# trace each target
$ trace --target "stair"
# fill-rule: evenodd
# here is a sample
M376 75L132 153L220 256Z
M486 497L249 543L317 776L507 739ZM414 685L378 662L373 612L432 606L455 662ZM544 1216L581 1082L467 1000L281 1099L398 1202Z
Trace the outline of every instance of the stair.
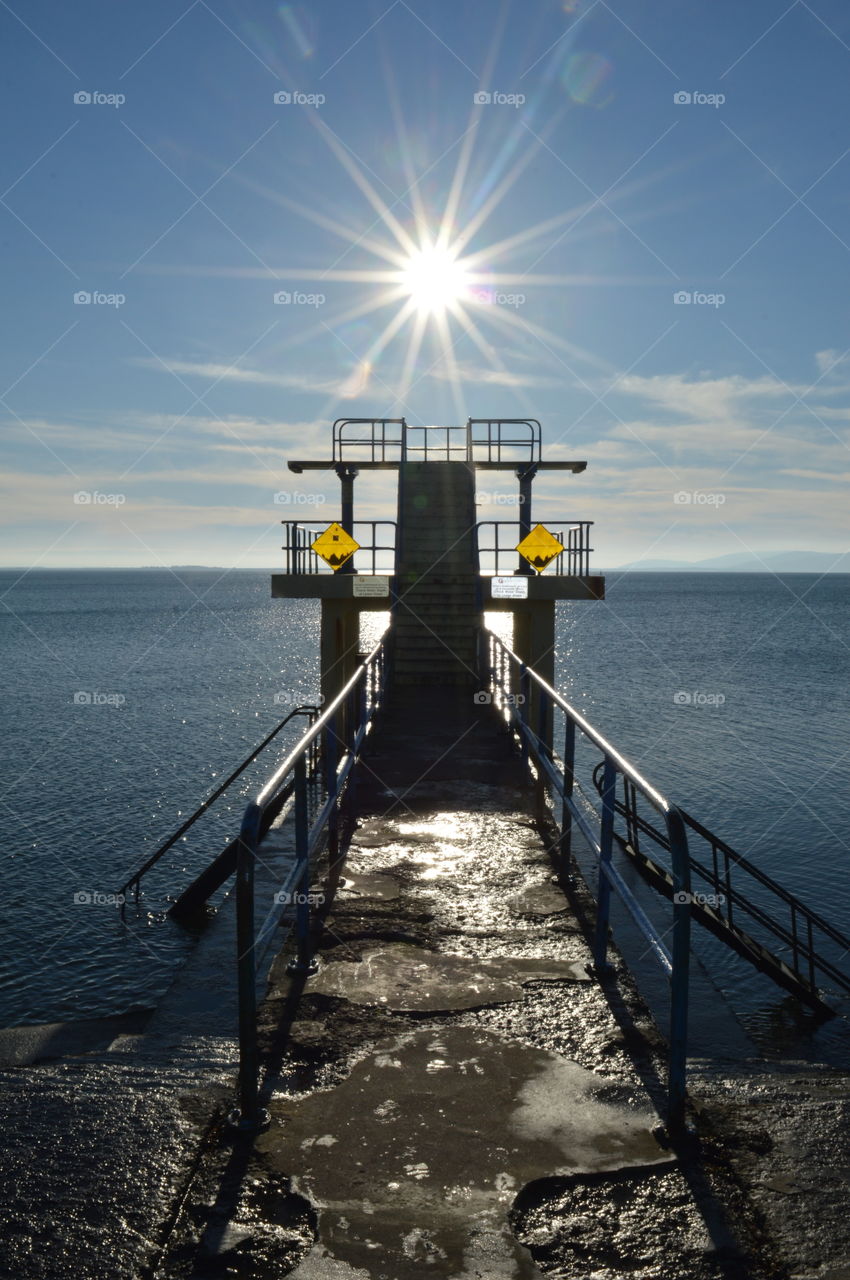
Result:
M459 685L476 686L476 639L481 617L477 602L477 569L474 538L475 512L474 470L466 464L458 462L414 462L400 467L398 526L400 531L399 594L394 616L395 644L394 671L397 684Z

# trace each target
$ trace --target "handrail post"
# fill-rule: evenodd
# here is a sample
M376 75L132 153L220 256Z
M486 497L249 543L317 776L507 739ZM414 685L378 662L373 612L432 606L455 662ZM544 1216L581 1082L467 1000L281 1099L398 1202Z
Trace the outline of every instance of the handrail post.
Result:
M606 753L604 767L602 797L602 813L600 829L600 846L599 875L594 953L594 966L600 974L608 968L607 955L611 892L611 884L607 874L612 858L615 805L616 767L610 757Z
M527 769L529 757L528 734L529 708L528 698L526 692L529 684L526 663L521 663L519 674L519 696L516 700L519 704L519 716L522 726L521 739L522 765Z
M262 811L256 803L250 803L246 809L241 826L238 847L236 879L236 918L239 1040L238 1108L231 1116L231 1121L242 1132L253 1132L262 1126L265 1118L259 1109L258 1094L259 1061L256 1019L257 1014L254 912L254 869Z
M560 869L562 875L567 874L571 856L572 816L571 804L575 779L575 763L576 729L575 723L569 715L565 715L563 787L560 839L559 841Z
M670 844L673 885L673 923L670 1034L670 1059L668 1097L668 1125L671 1131L684 1129L685 1119L687 1041L689 988L691 905L691 888L689 856L684 822L678 809L671 809L667 815L667 831Z
M317 962L313 959L310 944L310 872L308 842L309 835L308 818L306 765L303 756L299 756L294 767L295 793L295 839L296 865L300 867L300 874L296 881L295 921L297 944L297 955L287 966L288 973L294 976L310 976L318 970Z
M324 731L324 756L326 792L329 798L336 799L338 786L337 773L339 756L337 732L337 715L335 712ZM338 852L338 805L334 804L329 822L329 846L331 857L335 858Z
M541 760L543 756L550 755L549 748L550 737L547 732L549 720L549 703L548 696L542 688L538 693L538 719L537 734L538 739L536 753L538 758L535 791L535 806L538 820L543 821L547 814L545 776Z

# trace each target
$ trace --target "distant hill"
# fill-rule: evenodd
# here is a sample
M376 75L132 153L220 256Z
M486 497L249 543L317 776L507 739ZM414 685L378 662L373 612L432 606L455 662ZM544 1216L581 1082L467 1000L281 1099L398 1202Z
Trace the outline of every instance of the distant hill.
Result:
M748 552L734 553L693 562L677 560L651 560L637 561L614 567L607 572L730 572L753 573L763 572L784 573L850 573L850 552L778 551L755 554Z

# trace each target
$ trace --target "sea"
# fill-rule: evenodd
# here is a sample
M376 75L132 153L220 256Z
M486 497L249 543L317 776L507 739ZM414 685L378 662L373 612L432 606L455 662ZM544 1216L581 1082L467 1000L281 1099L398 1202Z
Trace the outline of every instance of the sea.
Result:
M268 570L177 569L4 571L0 574L3 734L0 818L4 856L0 912L0 1026L61 1022L151 1007L168 988L196 939L165 916L166 905L237 832L243 806L305 726L296 716L275 741L146 878L141 910L117 911L115 897L123 883L286 715L299 705L318 703L318 603L271 600ZM605 601L558 604L556 686L661 791L844 932L850 927L850 574L609 573ZM829 1023L802 1014L795 1002L709 937L694 944L708 1000L723 1002L761 1051L844 1063L850 1046L846 1006ZM380 615L364 615L364 646L380 632Z

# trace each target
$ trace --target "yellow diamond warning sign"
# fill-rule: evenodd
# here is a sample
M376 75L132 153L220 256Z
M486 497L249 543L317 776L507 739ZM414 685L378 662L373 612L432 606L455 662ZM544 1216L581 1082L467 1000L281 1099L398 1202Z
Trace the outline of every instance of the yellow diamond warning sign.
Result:
M559 555L564 549L562 543L543 525L538 523L515 548L538 573L542 573L549 563Z
M334 521L312 544L312 548L335 572L359 549L359 545L351 535L338 523Z

